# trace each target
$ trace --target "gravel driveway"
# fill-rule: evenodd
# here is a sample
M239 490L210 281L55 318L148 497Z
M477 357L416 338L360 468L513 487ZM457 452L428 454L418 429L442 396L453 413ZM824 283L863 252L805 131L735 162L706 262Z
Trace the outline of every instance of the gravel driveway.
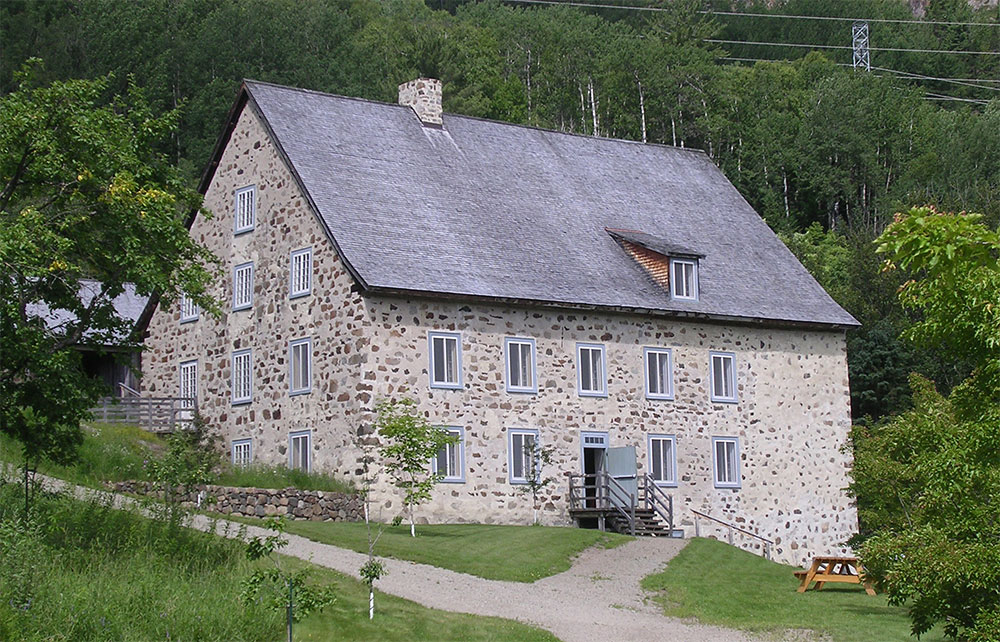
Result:
M568 571L529 584L491 580L422 564L385 558L388 573L376 585L381 591L407 599L428 607L455 612L514 619L548 630L564 642L590 642L596 640L611 642L652 641L673 642L740 642L754 639L739 631L703 625L663 616L655 604L647 603L639 582L644 576L658 571L687 544L683 539L641 538L613 549L593 547L582 552ZM289 545L281 552L355 577L365 558L362 554L286 533ZM37 475L48 488L68 491L82 498L98 491ZM210 519L202 515L194 515L192 527L210 530ZM216 529L229 524L228 533L235 535L241 524L218 520ZM252 536L264 536L273 533L251 525L245 531ZM133 505L135 500L116 494L115 505Z

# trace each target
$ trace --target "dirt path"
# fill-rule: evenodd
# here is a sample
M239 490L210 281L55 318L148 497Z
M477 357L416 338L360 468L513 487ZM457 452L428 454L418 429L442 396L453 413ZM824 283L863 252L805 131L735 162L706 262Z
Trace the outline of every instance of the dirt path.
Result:
M424 606L449 611L514 619L546 629L565 642L589 642L596 640L611 642L651 641L674 642L741 642L753 639L742 632L688 622L663 616L655 604L648 603L639 582L644 576L659 571L687 543L682 540L651 538L641 538L614 549L593 547L583 552L568 571L529 584L491 580L422 564L385 558L388 574L376 584L381 591L411 600ZM286 535L289 542L283 553L356 577L365 558L362 554L293 535ZM44 484L53 489L68 490L82 499L96 491L46 477ZM210 530L211 520L203 515L195 515L191 526L204 530ZM217 529L229 524L228 533L235 534L240 526L237 522L216 521ZM136 501L121 495L115 495L116 506L134 505ZM245 529L250 536L263 536L271 532L252 526Z

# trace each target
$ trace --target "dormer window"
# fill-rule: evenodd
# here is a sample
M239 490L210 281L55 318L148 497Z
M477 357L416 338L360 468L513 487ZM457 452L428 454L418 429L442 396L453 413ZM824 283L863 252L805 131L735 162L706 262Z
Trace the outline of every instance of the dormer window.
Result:
M697 260L692 259L670 258L670 278L672 298L680 300L698 300L698 270Z

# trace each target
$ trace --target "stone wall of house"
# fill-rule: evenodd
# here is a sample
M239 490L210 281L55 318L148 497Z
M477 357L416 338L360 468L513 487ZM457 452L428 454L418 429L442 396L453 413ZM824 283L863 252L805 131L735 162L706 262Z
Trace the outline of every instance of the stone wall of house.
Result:
M812 555L845 551L842 543L857 530L856 512L845 493L851 458L841 450L851 424L844 333L686 322L641 315L582 312L388 298L367 298L366 303L373 319L375 397L411 396L432 423L465 429L465 482L439 484L430 503L417 514L430 521L462 520L491 523L531 523L531 499L508 482L507 431L512 428L538 429L542 442L556 446L554 466L544 474L557 480L545 490L542 520L553 525L569 523L565 474L581 472L581 432L607 432L610 446L635 445L641 470L648 469L648 435L663 434L676 436L678 487L666 489L674 498L676 527L694 535L693 508L775 541L774 558L800 564ZM428 377L428 334L431 329L462 333L463 389L431 389ZM505 390L504 337L529 337L536 340L538 394L510 393ZM608 380L606 398L581 397L577 391L576 342L605 345ZM671 348L674 364L674 399L646 400L644 389L643 346ZM715 488L712 466L712 436L739 437L741 488ZM735 353L738 391L738 403L712 403L709 388L709 351ZM401 509L399 497L386 488L381 504L388 515ZM704 522L703 534L713 535L712 527Z
M183 506L221 513L227 515L238 515L261 518L271 516L284 516L290 519L318 521L364 521L363 503L359 495L350 493L302 490L294 488L268 489L208 485L197 487L177 499ZM110 484L113 491L139 495L152 495L157 492L150 483L127 481Z
M143 394L151 396L178 396L180 363L192 360L198 361L198 410L209 425L228 444L237 439L251 439L254 461L288 464L289 433L311 430L312 467L345 475L355 472L357 458L348 446L366 420L361 413L371 405L371 378L365 374L369 339L363 328L368 318L354 284L297 183L269 137L251 102L240 116L205 197L204 206L214 214L210 220L198 215L190 234L221 259L221 275L212 293L222 302L222 316L216 319L203 311L197 321L180 323L179 301L160 305L151 319L144 361ZM289 340L312 338L312 390L307 394L289 395ZM252 348L253 396L251 403L233 404L231 393L231 359L233 351ZM290 252L309 247L313 253L312 294L290 299ZM257 185L256 227L251 231L234 235L234 191L249 185ZM253 306L249 309L232 311L234 266L253 261Z

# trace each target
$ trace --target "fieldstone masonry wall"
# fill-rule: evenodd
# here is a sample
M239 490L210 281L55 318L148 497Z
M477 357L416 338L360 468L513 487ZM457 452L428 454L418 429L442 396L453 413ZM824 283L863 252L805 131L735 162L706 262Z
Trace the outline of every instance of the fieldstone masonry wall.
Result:
M648 437L652 434L673 435L676 440L678 485L665 490L674 497L676 527L694 535L693 508L775 541L774 558L797 564L816 554L846 552L843 544L857 529L856 512L844 492L851 457L840 450L851 427L844 333L732 326L671 320L641 315L563 312L543 309L368 297L365 302L375 323L371 364L375 371L375 398L410 395L432 423L465 428L465 483L440 484L431 503L417 511L430 521L470 521L490 523L531 523L531 500L508 482L507 431L514 428L538 429L541 441L555 446L554 470L545 473L557 479L544 493L543 520L550 524L568 524L565 474L581 472L581 432L606 432L610 447L635 445L641 470L648 469ZM464 379L462 390L430 389L428 376L427 333L430 329L461 332ZM503 345L509 335L536 339L538 394L506 392ZM608 398L580 397L577 392L576 345L579 341L605 345ZM674 363L674 399L645 399L642 348L646 346L671 349ZM713 403L709 398L709 351L735 353L738 403ZM712 436L738 437L741 488L715 488L713 475ZM386 493L384 508L400 510L398 497Z
M221 513L227 515L233 514L251 517L285 516L291 519L318 521L363 521L363 503L359 495L326 491L311 491L292 488L280 489L262 489L210 485L198 486L193 490L180 496L179 500L183 506ZM112 490L137 495L150 495L156 492L151 484L144 482L120 482L111 485Z
M464 428L464 483L440 483L431 502L417 510L418 520L528 524L532 518L531 499L508 482L508 431L513 428L537 429L543 443L556 446L554 467L544 474L557 480L546 489L540 518L547 524L569 524L565 474L581 472L581 432L606 432L610 446L636 445L641 470L647 468L649 434L673 435L676 439L678 484L667 491L675 497L676 527L693 536L693 508L775 540L774 558L799 565L814 555L844 552L843 542L857 529L856 511L844 492L851 457L840 450L851 427L844 332L707 323L641 315L361 295L250 105L241 114L204 202L215 218L195 220L191 234L221 258L226 271L214 294L231 302L233 266L254 261L254 299L252 308L181 324L177 304L161 305L150 322L143 386L145 394L177 395L179 363L197 359L199 412L227 441L250 438L255 462L288 464L289 433L311 430L311 467L351 479L359 473L360 440L375 441L371 431L375 400L409 395L432 424ZM428 377L428 330L460 331L464 380L460 390L430 389ZM503 347L506 336L533 337L537 348L538 394L506 392ZM608 381L606 399L578 396L575 355L577 341L605 345ZM671 348L674 365L674 399L649 401L644 395L643 346ZM735 353L738 403L712 403L709 390L709 354L713 349ZM741 488L714 488L711 437L738 437ZM288 341L306 337L312 338L312 388L308 394L289 395ZM230 401L230 355L241 348L253 349L253 401L238 406ZM306 247L313 248L313 285L309 296L289 299L289 252ZM258 190L257 226L251 233L233 234L233 192L252 183ZM400 496L384 476L374 490L379 512L388 520L402 511Z

